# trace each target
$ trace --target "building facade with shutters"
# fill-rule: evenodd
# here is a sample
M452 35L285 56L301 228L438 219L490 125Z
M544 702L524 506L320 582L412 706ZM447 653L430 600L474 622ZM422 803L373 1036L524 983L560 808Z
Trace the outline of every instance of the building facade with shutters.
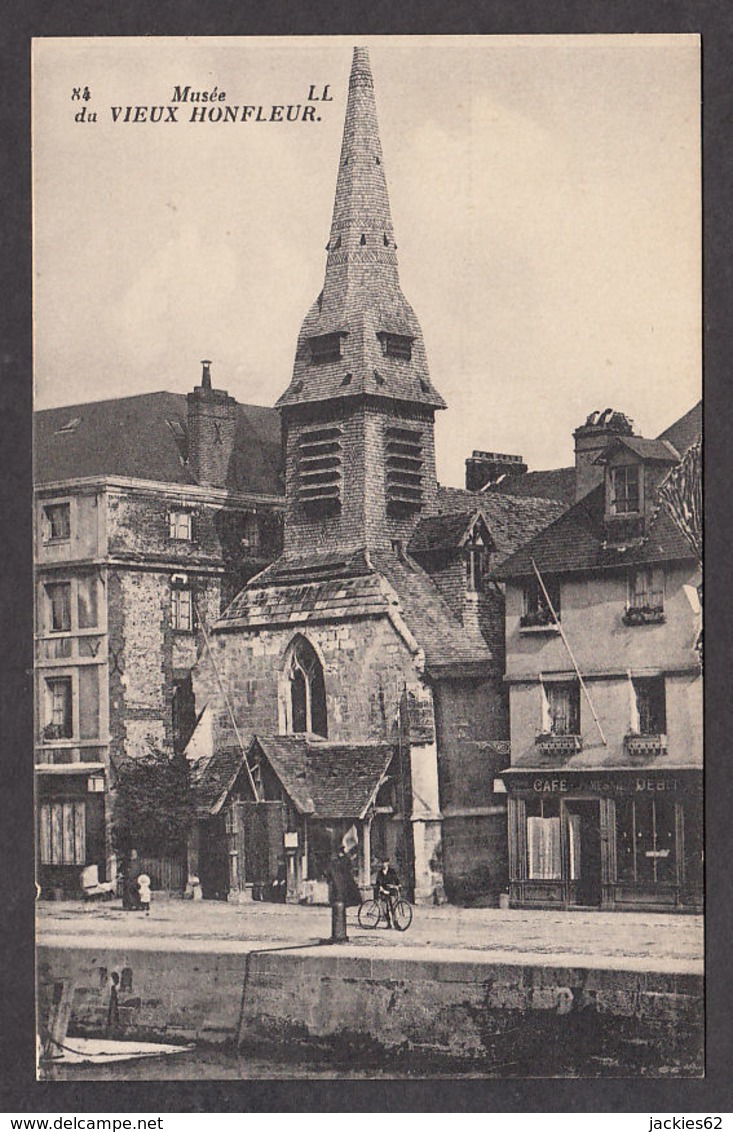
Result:
M654 440L635 436L629 426L600 437L595 415L578 433L599 482L558 519L507 560L499 570L506 583L506 674L510 703L511 766L503 776L509 800L509 875L513 905L688 910L701 907L703 878L702 801L703 776L700 563L659 497L659 485L701 435L700 404Z
M95 864L102 882L114 871L110 825L116 763L151 750L182 751L196 722L190 674L203 643L199 621L213 622L241 584L281 550L281 500L279 422L272 410L242 405L212 387L208 362L201 383L189 396L158 393L37 412L35 423L35 758L38 831L38 877L42 892L79 892L80 869Z

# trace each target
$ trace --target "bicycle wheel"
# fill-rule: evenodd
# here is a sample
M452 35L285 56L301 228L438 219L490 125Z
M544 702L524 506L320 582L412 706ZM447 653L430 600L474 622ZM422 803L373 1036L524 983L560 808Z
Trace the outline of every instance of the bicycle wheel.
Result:
M358 912L358 922L361 927L369 929L373 929L377 927L381 917L381 911L378 902L371 900L366 900L360 906Z
M408 929L412 921L413 914L411 905L403 899L399 899L394 904L392 913L392 917L395 928L400 931L404 931Z

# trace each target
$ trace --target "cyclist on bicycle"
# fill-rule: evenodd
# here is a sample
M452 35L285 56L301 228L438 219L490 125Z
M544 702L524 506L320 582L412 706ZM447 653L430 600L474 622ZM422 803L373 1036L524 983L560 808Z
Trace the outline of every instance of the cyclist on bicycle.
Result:
M385 858L377 874L374 887L374 899L381 904L385 911L388 929L393 927L393 904L399 891L400 883L397 873L390 865L390 861Z

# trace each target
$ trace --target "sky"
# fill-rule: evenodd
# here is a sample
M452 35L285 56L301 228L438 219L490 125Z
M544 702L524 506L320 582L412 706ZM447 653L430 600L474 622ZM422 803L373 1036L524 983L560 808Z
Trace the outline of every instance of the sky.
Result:
M438 475L443 483L461 485L465 458L476 448L522 455L532 469L572 464L572 432L592 411L610 406L628 414L641 434L656 435L695 404L701 389L701 244L699 39L693 35L575 36L504 37L150 38L35 39L33 52L34 368L37 409L161 390L186 393L200 380L200 359L211 358L213 382L243 402L271 405L289 383L299 325L322 286L353 45L369 46L403 290L422 324L433 382L449 405L437 418ZM189 122L191 105L180 106L174 122L124 121L126 106L173 106L174 87L226 93L222 105L315 106L316 121ZM311 87L320 95L328 84L330 100L308 101Z

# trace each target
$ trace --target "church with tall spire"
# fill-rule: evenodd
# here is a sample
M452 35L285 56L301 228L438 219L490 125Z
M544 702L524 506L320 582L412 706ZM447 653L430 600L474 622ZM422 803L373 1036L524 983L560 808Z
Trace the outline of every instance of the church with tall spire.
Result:
M320 899L331 858L344 843L355 851L360 889L369 893L376 865L387 858L394 863L412 900L432 903L500 892L506 882L506 811L493 783L507 762L507 715L503 685L503 604L489 580L492 563L553 517L549 502L441 488L436 478L434 416L446 407L430 376L420 322L402 292L370 63L366 47L354 48L323 285L299 332L291 381L275 405L281 414L286 484L283 555L248 583L217 621L192 677L200 723L189 746L200 796L211 801L190 866L203 876L216 822L229 813L230 892L257 892L286 863L288 900Z
M433 424L435 411L446 404L431 384L421 327L400 286L396 247L376 112L373 80L366 48L355 48L352 67L323 288L305 318L298 339L291 383L277 402L282 414L286 456L287 533L286 552L298 552L317 545L384 546L409 537L421 514L435 509L437 491Z

